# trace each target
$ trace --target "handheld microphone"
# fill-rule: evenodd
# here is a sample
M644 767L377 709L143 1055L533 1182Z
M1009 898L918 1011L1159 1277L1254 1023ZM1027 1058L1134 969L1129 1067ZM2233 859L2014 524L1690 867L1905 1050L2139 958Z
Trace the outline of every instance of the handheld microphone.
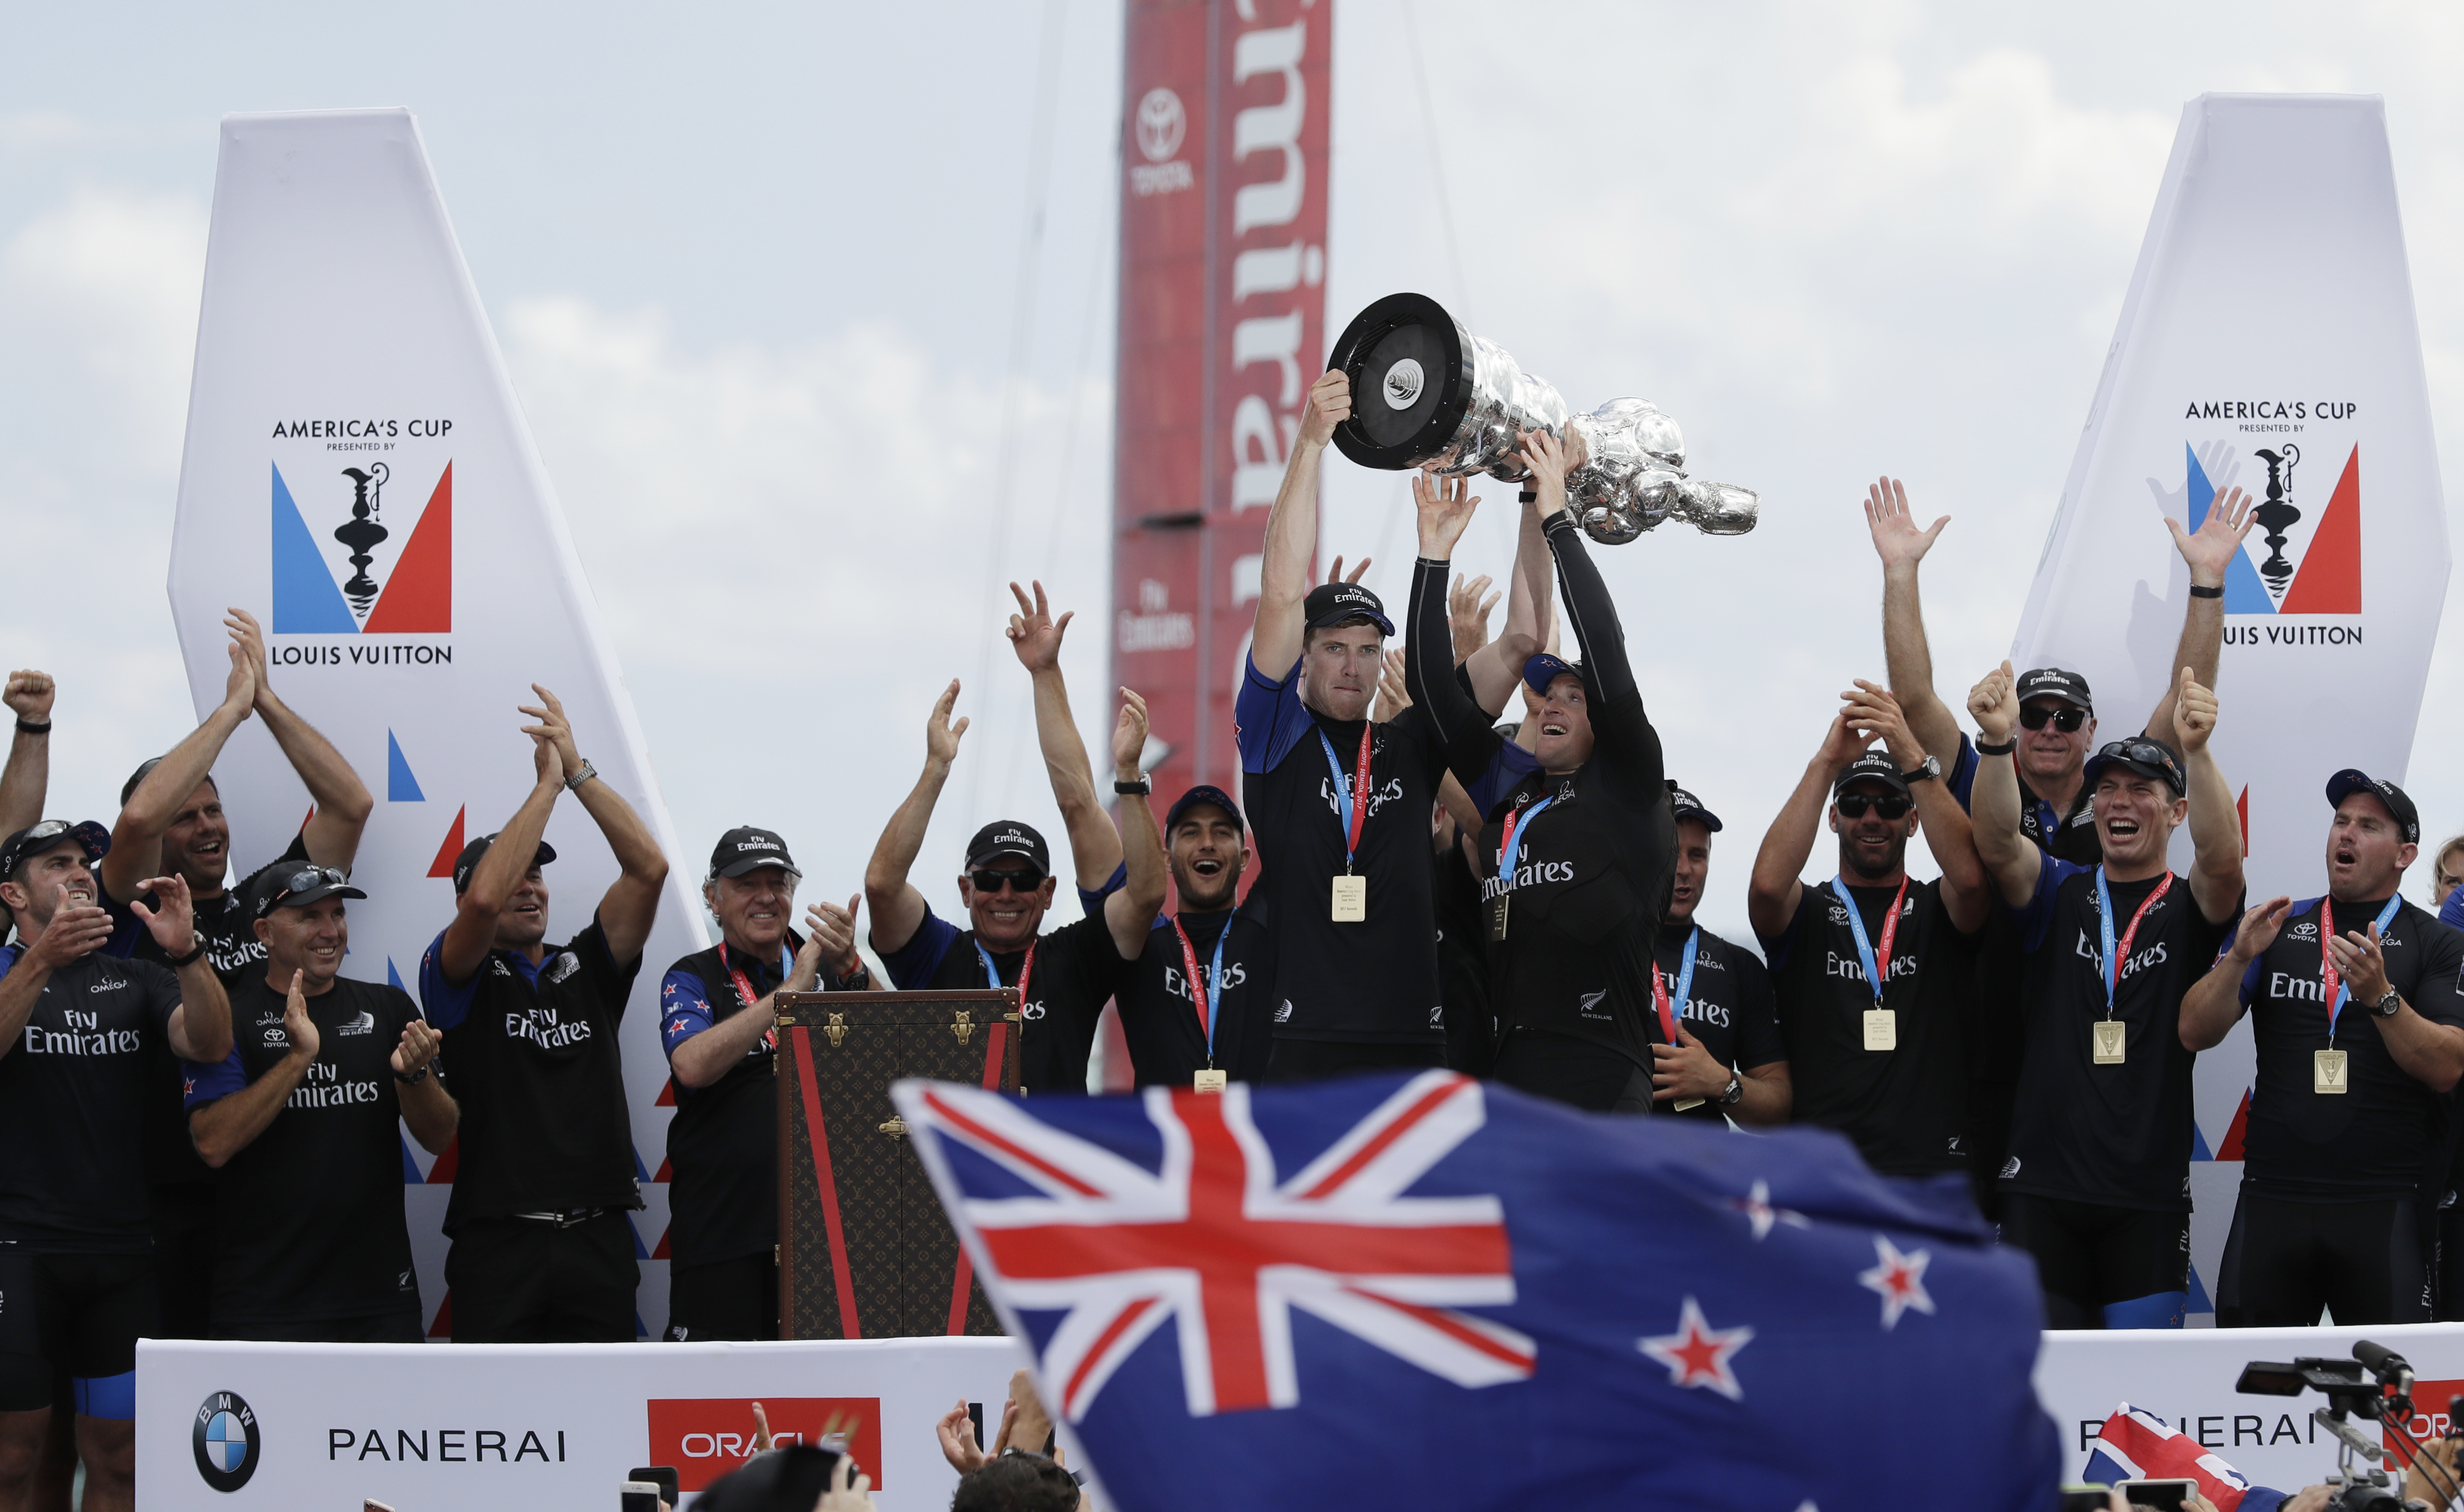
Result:
M2414 1380L2412 1369L2405 1358L2392 1350L2369 1341L2357 1341L2352 1349L2352 1356L2361 1363L2382 1383L2392 1386L2394 1399L2402 1402L2409 1412Z

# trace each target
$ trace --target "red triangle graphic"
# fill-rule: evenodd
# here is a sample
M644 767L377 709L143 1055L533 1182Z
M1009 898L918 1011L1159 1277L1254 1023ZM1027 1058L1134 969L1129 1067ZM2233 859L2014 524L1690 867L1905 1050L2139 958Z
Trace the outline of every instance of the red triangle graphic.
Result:
M650 1259L663 1260L671 1259L669 1231L663 1229L661 1237L651 1253Z
M2241 1161L2246 1159L2245 1148L2250 1101L2250 1093L2246 1090L2232 1120L2223 1142L2214 1154L2215 1159L2221 1161Z
M466 808L459 809L442 844L426 876L432 878L450 878L453 875L454 864L465 845L465 830L464 826Z
M2242 855L2246 860L2250 854L2249 837L2250 833L2249 819L2249 790L2246 784L2236 800L2236 809L2242 843Z
M365 625L363 633L448 634L451 627L452 469L449 462Z
M663 1158L663 1163L652 1179L655 1184L672 1183L672 1158Z
M654 1103L654 1107L671 1107L676 1106L674 1080L671 1077L665 1082L659 1094Z
M427 1184L451 1184L458 1166L458 1136L449 1144L448 1150L438 1156L432 1165L427 1177Z
M429 1338L451 1338L451 1294L449 1290L440 1302L437 1311L428 1330Z
M2358 614L2362 612L2361 553L2358 448L2356 444L2278 612L2285 614Z

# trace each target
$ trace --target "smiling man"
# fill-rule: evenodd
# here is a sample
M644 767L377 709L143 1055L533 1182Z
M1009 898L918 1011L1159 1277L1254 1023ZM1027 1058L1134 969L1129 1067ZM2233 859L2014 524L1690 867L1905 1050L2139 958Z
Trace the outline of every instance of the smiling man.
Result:
M1218 1091L1229 1083L1263 1081L1272 1047L1273 936L1260 917L1264 904L1241 905L1239 884L1250 859L1242 813L1229 795L1212 785L1198 785L1177 799L1165 820L1167 857L1179 906L1174 915L1158 920L1115 978L1115 998L1138 1085Z
M2348 768L2328 779L2327 892L2314 899L2271 898L2244 915L2228 951L2184 1002L2183 1039L2200 1047L2218 1043L2246 1009L2252 1016L2256 1057L2243 1183L2219 1278L2216 1317L2220 1326L2287 1326L2314 1325L2327 1306L2342 1326L2431 1321L2418 1199L2425 1171L2451 1092L2464 1073L2464 936L2400 897L2402 874L2417 857L2420 829L2415 804L2397 785Z
M2003 1238L2035 1256L2051 1327L2181 1326L2188 1293L2193 1053L2215 1040L2195 1032L2185 997L2229 935L2242 897L2242 842L2233 798L2209 748L2217 714L2214 695L2183 667L2169 721L2182 749L2144 736L2107 744L2084 767L2102 862L2090 868L2044 852L2022 832L2020 789L2013 761L2024 683L2006 664L1978 683L1968 699L1985 759L1974 793L1974 844L2019 928L2022 1055L2009 1150L1999 1179ZM2175 829L2189 824L2195 861L2187 879L2170 872L2166 852Z
M1760 958L1696 923L1709 873L1713 837L1724 825L1698 799L1669 779L1669 797L1678 838L1672 894L1653 949L1656 1003L1664 1003L1675 1022L1675 1042L1653 1043L1655 1108L1718 1124L1725 1117L1747 1126L1773 1126L1788 1122L1792 1102L1790 1071L1769 972Z

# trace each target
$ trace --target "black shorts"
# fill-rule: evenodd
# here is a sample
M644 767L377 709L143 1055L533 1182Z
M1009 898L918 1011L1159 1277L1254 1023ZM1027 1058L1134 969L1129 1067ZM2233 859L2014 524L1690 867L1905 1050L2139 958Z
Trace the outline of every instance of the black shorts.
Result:
M779 1339L779 1271L771 1253L762 1253L671 1270L669 1324L663 1338L670 1342L746 1341Z
M2000 1226L2004 1243L2028 1251L2035 1260L2050 1329L2180 1326L2179 1299L2189 1291L2190 1214L2127 1208L2006 1191L2000 1194ZM2109 1317L2106 1309L2149 1299L2170 1299L2143 1317L2136 1308Z
M1588 1111L1645 1115L1653 1110L1651 1075L1617 1052L1570 1036L1520 1029L1508 1032L1490 1074L1493 1080L1534 1095L1550 1098Z
M1297 1082L1405 1070L1439 1068L1444 1066L1445 1047L1442 1042L1375 1042L1276 1039L1272 1044L1265 1082Z
M2432 1226L2433 1321L2444 1322L2464 1321L2464 1203L2459 1203L2455 1192L2445 1194Z
M218 1323L218 1338L238 1341L353 1344L424 1343L424 1325L420 1307L413 1304L378 1313L341 1318Z
M158 1332L150 1336L170 1339L211 1339L210 1301L216 1248L214 1187L209 1182L156 1183L149 1190L149 1214L154 1241L159 1306Z
M64 1373L77 1382L107 1381L133 1373L135 1341L153 1332L157 1304L154 1258L149 1254L43 1254L0 1244L0 1411L33 1411L52 1406L57 1374ZM114 1417L131 1414L108 1408L90 1415ZM100 1397L117 1400L116 1388Z
M487 1343L632 1342L639 1337L633 1299L639 1277L634 1232L624 1210L608 1209L571 1226L509 1216L468 1219L459 1225L449 1251L445 1272L451 1303L451 1334L455 1342Z
M2314 1203L2263 1194L2243 1185L2221 1265L2216 1297L2218 1326L2306 1326L2318 1324L2324 1307L2341 1326L2376 1326L2431 1321L2430 1279L2412 1198Z

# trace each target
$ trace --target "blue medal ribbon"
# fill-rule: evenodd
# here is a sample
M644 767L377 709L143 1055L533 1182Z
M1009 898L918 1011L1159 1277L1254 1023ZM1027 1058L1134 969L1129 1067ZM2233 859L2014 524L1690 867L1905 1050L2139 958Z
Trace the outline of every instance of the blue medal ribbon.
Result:
M1501 846L1499 866L1501 882L1506 889L1510 890L1515 887L1515 874L1520 852L1527 838L1531 822L1553 801L1554 794L1540 800L1519 814L1511 816Z
M2334 969L2332 954L2328 953L2327 941L2333 937L2332 899L2321 899L2321 926L2322 976L2336 983L2334 998L2329 1007L2329 1033L2331 1045L2342 1008L2350 997L2350 987ZM2399 893L2390 898L2375 921L2374 927L2382 936L2403 904Z
M1884 1000L1884 986L1874 948L1871 943L1857 904L1842 877L1835 876L1832 886L1835 893L1843 904L1860 961L1878 1006ZM1908 885L1904 875L1892 903L1885 932L1886 946L1895 936L1900 907Z

